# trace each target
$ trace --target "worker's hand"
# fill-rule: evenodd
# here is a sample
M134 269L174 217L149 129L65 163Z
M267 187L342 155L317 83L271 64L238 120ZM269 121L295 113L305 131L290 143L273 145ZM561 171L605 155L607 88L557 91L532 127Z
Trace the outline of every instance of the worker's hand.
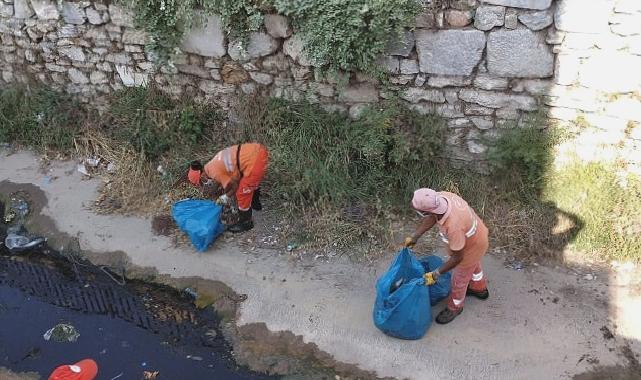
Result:
M226 194L222 194L217 200L216 203L219 205L227 205L230 203L230 199Z
M435 284L438 279L439 275L440 277L440 272L437 270L431 272L425 273L423 277L425 282L425 285L430 286Z
M404 245L403 246L407 248L412 248L415 246L416 242L413 237L408 237L410 236L406 237L404 241Z

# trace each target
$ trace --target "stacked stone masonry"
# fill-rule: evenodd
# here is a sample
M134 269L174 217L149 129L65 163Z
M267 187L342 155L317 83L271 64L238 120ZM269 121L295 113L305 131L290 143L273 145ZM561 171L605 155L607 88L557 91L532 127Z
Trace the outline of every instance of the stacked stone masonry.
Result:
M181 46L183 53L172 58L172 63L158 68L145 48L148 37L145 32L135 29L132 13L116 5L90 1L60 2L52 0L0 0L0 86L34 80L75 94L83 101L101 105L110 93L127 86L143 86L153 83L174 97L188 96L198 101L212 101L226 108L237 94L259 94L318 103L328 110L347 113L353 118L359 117L367 106L396 95L419 113L437 113L448 120L447 153L455 162L465 164L480 161L488 148L487 144L508 128L526 127L524 120L528 113L543 110L560 123L584 121L593 127L580 136L574 150L583 159L623 159L632 166L640 164L641 124L641 0L451 0L448 8L438 12L426 11L417 17L416 26L399 37L391 37L386 55L380 58L379 65L390 74L390 83L384 85L364 73L344 73L333 78L318 74L305 54L303 42L282 15L267 15L263 29L250 35L246 46L227 39L218 16L207 16L186 35Z

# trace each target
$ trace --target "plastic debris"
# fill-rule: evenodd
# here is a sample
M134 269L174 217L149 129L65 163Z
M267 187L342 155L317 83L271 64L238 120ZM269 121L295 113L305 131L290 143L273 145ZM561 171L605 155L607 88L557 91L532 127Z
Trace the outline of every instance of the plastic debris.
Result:
M184 291L185 293L194 299L198 298L198 294L196 290L188 287L189 288L185 288Z
M78 172L86 176L88 176L90 175L84 163L80 163L79 165L78 163L77 170Z
M28 202L24 199L17 197L12 197L10 204L10 209L15 212L16 216L23 218L24 217L29 213L29 206Z
M143 379L146 380L154 380L158 377L159 373L159 371L152 371L154 372L148 371L144 371L143 374Z
M46 239L40 237L32 238L22 235L11 233L6 236L4 244L10 251L15 252L24 250L32 248L46 242Z
M86 158L84 162L85 162L85 164L91 167L97 167L100 163L101 159L99 158L91 157L93 158Z
M74 326L69 324L61 323L46 331L43 337L47 342L51 339L57 342L76 342L80 335Z
M124 374L122 371L121 373L114 377L109 380L115 380L123 376Z
M595 278L596 277L592 274L587 274L583 276L584 279L590 281L594 280Z
M8 224L12 222L16 217L16 213L12 210L11 210L5 215L4 221Z
M292 242L290 242L289 244L288 242L287 248L286 248L288 252L290 252L297 248L298 247L296 243Z
M505 265L506 268L508 268L519 271L523 270L525 267L526 266L522 261L514 260L515 261L507 262Z
M116 170L116 165L113 163L111 162L107 164L107 170L108 172L112 172Z
M202 361L203 359L202 357L198 356L187 355L186 358L189 359L196 361Z
M162 165L158 165L157 170L157 172L161 174L162 176L166 176L167 174L166 170L164 169Z

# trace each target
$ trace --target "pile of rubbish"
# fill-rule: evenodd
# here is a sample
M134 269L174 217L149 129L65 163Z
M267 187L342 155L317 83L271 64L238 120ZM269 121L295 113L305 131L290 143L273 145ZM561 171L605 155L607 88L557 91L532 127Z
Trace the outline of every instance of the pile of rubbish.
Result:
M12 254L28 250L37 247L46 242L46 239L26 233L24 226L27 217L30 211L29 204L26 197L18 192L11 195L8 207L5 213L3 221L8 225L6 230L7 234L4 244Z

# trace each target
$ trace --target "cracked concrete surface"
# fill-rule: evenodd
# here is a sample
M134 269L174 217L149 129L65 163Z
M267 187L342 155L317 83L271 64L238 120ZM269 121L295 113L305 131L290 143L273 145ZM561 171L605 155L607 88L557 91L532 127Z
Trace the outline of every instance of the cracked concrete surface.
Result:
M94 214L91 209L100 180L83 180L74 162L53 162L51 176L57 179L45 183L37 156L24 152L8 155L0 151L0 182L31 183L42 189L49 201L42 212L55 220L56 230L79 237L81 249L99 253L123 251L133 265L154 268L161 274L177 278L195 276L224 282L238 293L248 294L240 309L238 324L263 323L272 331L288 330L333 356L337 361L356 364L360 369L377 372L378 376L414 379L436 378L469 379L548 379L571 378L576 374L589 371L596 363L603 366L627 365L626 359L620 354L620 347L625 344L638 354L641 350L641 328L637 322L641 303L638 281L629 268L598 275L597 280L587 280L562 268L536 267L525 272L505 268L500 259L489 255L483 259L491 293L489 301L467 300L464 312L451 325L441 326L434 324L422 340L404 341L385 336L372 325L371 316L376 278L385 270L393 253L372 265L355 264L339 258L329 262L293 263L276 250L257 250L247 255L234 245L217 243L208 252L201 254L190 248L175 248L171 239L152 235L150 219ZM605 339L601 329L607 325L615 334L615 339Z

